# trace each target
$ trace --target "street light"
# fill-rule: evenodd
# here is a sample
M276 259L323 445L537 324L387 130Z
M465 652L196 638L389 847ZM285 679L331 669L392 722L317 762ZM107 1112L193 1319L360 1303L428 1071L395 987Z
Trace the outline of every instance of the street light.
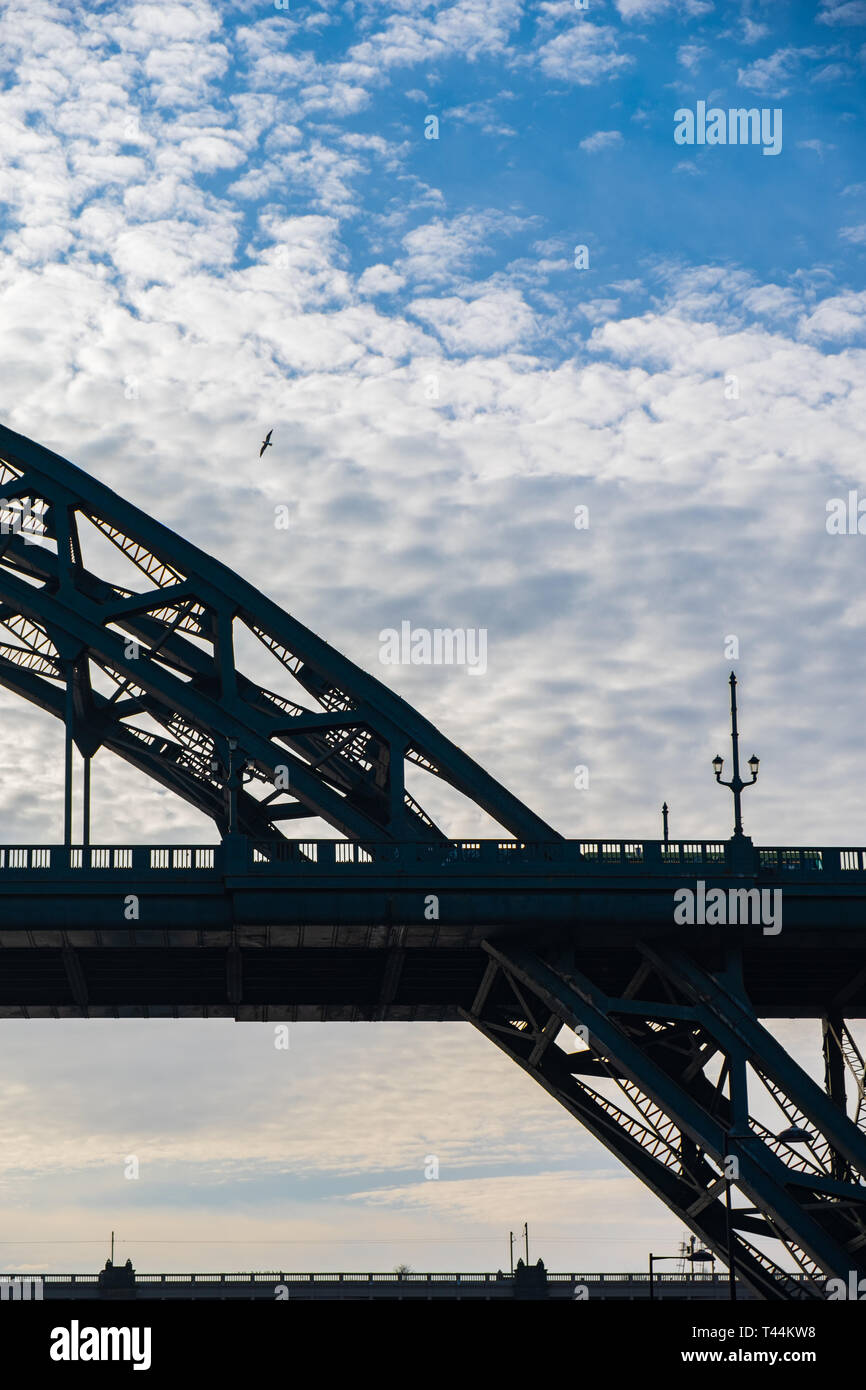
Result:
M676 1260L683 1259L693 1263L699 1262L714 1261L715 1257L711 1252L705 1249L701 1249L687 1254L660 1256L649 1253L649 1299L654 1301L654 1276L653 1271L654 1263L666 1260Z
M740 776L739 759L739 740L737 724L736 689L736 676L732 671L730 677L731 701L731 716L733 767L733 775L730 781L722 781L721 775L724 764L722 756L718 754L711 760L717 782L721 785L730 788L734 797L735 812L734 837L743 837L741 806L741 793L744 788L755 784L758 775L759 759L754 753L747 761L751 774L751 782L744 782Z
M810 1142L814 1137L811 1132L800 1126L792 1126L775 1135L777 1139L786 1142Z

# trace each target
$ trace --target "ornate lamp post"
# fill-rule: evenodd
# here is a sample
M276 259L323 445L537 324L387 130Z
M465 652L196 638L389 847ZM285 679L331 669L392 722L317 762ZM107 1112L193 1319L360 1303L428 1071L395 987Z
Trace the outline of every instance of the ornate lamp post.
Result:
M712 761L716 779L721 786L728 787L733 792L735 809L734 838L744 838L741 808L741 794L743 789L754 784L758 777L759 759L754 754L747 760L751 775L751 781L745 783L740 776L736 697L736 676L732 671L730 677L731 699L731 712L733 775L730 781L723 781L721 777L724 760L720 755L716 755Z

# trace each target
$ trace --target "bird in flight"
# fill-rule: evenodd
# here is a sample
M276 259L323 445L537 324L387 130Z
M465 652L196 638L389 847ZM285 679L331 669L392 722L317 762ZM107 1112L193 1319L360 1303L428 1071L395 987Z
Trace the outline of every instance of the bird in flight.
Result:
M268 431L268 432L262 444L259 455L260 459L264 455L265 451L268 447L273 447L271 437L273 433L273 429Z

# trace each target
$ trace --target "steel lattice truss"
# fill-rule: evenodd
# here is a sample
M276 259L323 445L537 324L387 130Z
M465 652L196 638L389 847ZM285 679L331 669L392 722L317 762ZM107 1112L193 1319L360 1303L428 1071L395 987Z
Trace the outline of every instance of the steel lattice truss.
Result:
M732 954L725 971L712 975L677 950L642 945L643 960L623 997L608 998L579 965L575 948L562 948L545 959L521 947L487 945L490 963L468 1019L552 1095L672 1209L726 1263L731 1245L737 1274L764 1299L824 1298L823 1279L866 1275L866 1137L862 1129L863 1060L843 1023L830 1024L838 1047L824 1054L843 1056L858 1086L854 1122L844 1110L844 1093L826 1094L757 1020L738 979L737 958ZM754 1113L762 1087L785 1124L786 1140ZM778 1258L784 1248L806 1278L792 1280ZM586 1043L569 1052L557 1040L565 1028ZM743 1202L732 1206L729 1227L726 1205L728 1180ZM809 1136L804 1144L792 1138L796 1129Z
M72 725L72 738L85 759L101 748L109 749L228 828L227 769L237 767L237 830L254 837L273 838L293 819L318 815L352 840L423 840L445 837L403 785L406 760L455 786L518 838L558 838L555 832L393 692L349 661L231 571L57 455L0 426L0 683ZM87 521L127 558L142 579L142 592L109 582L85 567L80 536L81 521ZM239 624L279 661L301 698L264 688L239 670L233 647Z

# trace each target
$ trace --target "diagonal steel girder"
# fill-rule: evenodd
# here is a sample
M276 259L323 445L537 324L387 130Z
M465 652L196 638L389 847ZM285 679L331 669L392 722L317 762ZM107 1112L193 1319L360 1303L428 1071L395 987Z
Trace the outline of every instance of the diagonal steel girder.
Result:
M856 1181L839 1182L812 1163L793 1168L779 1156L785 1146L753 1119L740 1133L730 1102L703 1074L701 1067L717 1051L735 1069L748 1060L795 1099L799 1114L825 1126L830 1144L850 1160L854 1176L866 1170L863 1136L756 1021L747 1004L688 960L661 961L662 951L647 952L660 978L675 970L680 1003L640 998L610 999L574 966L573 953L558 953L555 965L518 946L485 945L492 962L473 1008L464 1015L573 1113L725 1261L729 1236L723 1198L725 1182L722 1172L726 1155L740 1167L733 1185L748 1199L748 1209L734 1208L732 1233L738 1274L763 1298L821 1296L816 1279L864 1272L864 1187ZM577 1073L612 1077L646 1118L645 1125L592 1090ZM746 1238L748 1234L774 1239L813 1279L795 1284L783 1268ZM669 1029L692 1030L691 1064L662 1061L664 1019ZM554 1042L563 1025L587 1031L591 1047L569 1057ZM512 987L508 1000L497 997L495 978L498 970ZM694 1047L698 1033L704 1040L702 1054Z
M549 1093L700 1238L701 1242L724 1260L729 1246L725 1209L717 1194L724 1184L704 1163L705 1174L684 1166L678 1135L665 1136L576 1079L574 1058L552 1044L564 1021L554 1011L545 1011L545 1023L539 1028L492 1020L483 1011L463 1010L463 1016ZM817 1291L796 1281L764 1253L754 1248L741 1232L767 1236L767 1222L751 1215L740 1216L736 1236L738 1276L765 1300L816 1298ZM487 979L501 972L513 985L513 978L500 961L489 968ZM606 1061L597 1067L602 1076L610 1069Z
M190 585L171 585L154 595L122 594L120 590L82 567L76 567L75 588L98 605L102 622L109 621L148 649L158 649L161 661L182 676L198 681L213 679L213 662L205 651L182 638L167 620L152 612L155 602L169 611L183 597L194 597ZM335 750L322 740L321 732L345 728L372 718L375 712L360 704L351 711L307 712L247 679L239 670L233 674L242 701L273 721L272 731L298 745L303 753L335 754ZM4 561L11 564L18 573L53 590L59 585L60 567L57 556L40 546L29 546L14 534L5 548ZM188 610L180 627L181 633L194 631L195 635L212 639L214 626L212 611L202 608L193 615ZM337 758L347 788L353 785L351 774L358 772L342 751ZM158 718L158 704L146 711ZM8 616L0 606L0 618Z
M83 708L76 688L77 729L85 729L92 747L96 744L109 749L215 819L224 833L225 797L209 772L174 737L158 738L127 727L123 720L131 713L146 713L175 735L179 716L138 688L135 697L110 700L91 688ZM283 729L287 703L237 672L234 679L245 706L266 719L262 727L272 737L276 732L288 747L309 761L328 762L328 781L340 792L351 794L362 790L364 777L350 751L334 748L326 742L327 732L380 721L362 705L351 712L307 713L294 706L290 724ZM143 611L149 600L139 594L117 604L118 589L81 568L76 572L76 588L99 604L103 622L108 612L116 625L146 649L159 652L160 662L181 676L196 681L212 682L212 660L197 646L177 639L169 623ZM41 655L38 667L0 643L0 682L61 719L66 716L63 689L51 683L64 677L59 661ZM276 836L275 822L291 814L309 814L302 802L275 808L270 797L266 805L239 788L238 801L240 831L263 840ZM6 544L4 558L20 574L55 589L58 583L58 557L41 547L28 547L16 535ZM0 622L15 616L9 605L0 604ZM389 771L387 759L378 759L383 783ZM30 645L34 653L39 650L39 637L34 632ZM199 635L207 635L206 623L198 622ZM165 596L168 605L177 586ZM374 758L367 743L365 757Z
M756 1017L745 995L734 991L729 982L715 978L678 949L654 948L645 944L642 953L665 975L693 1000L703 1013L711 1017L715 1037L730 1051L740 1048L755 1070L771 1078L824 1138L831 1149L845 1158L853 1171L866 1181L866 1136L794 1060ZM861 1200L866 1201L866 1187L861 1187Z
M165 736L141 737L122 722L117 721L100 728L100 744L178 796L213 818L222 828L225 814L225 800L220 787L194 774L183 764L187 749L180 743ZM62 721L65 715L65 697L63 688L0 657L0 683ZM241 789L239 793L238 817L241 833L262 840L273 838L273 826L267 807ZM97 719L107 700L97 692L92 692Z
M100 623L81 601L71 603L64 594L50 595L6 573L0 580L0 596L20 613L45 625L49 632L64 633L95 659L129 674L129 678L160 703L180 714L195 727L208 729L224 740L234 738L241 742L246 754L275 772L282 763L288 767L291 787L319 815L358 839L371 839L382 833L381 828L347 803L334 790L310 771L307 763L273 744L263 731L226 701L207 694L167 670L161 663L143 654L132 662L125 656L125 639Z

